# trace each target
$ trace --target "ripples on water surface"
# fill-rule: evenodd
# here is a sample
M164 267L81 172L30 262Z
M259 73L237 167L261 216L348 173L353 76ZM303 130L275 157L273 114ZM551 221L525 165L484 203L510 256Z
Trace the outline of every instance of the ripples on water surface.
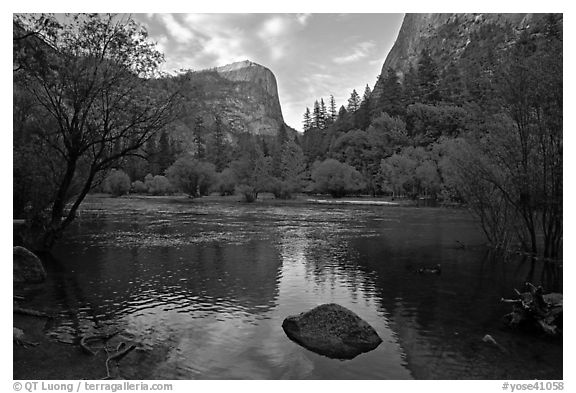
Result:
M125 378L192 379L197 378L400 379L417 378L562 379L562 344L508 331L502 325L501 318L510 308L498 302L527 279L537 283L549 276L542 268L523 261L491 261L481 249L459 250L455 243L478 244L483 240L466 212L455 210L350 206L213 204L146 199L92 199L55 253L58 263L50 274L51 294L35 301L60 308L59 318L47 329L50 336L64 341L98 330L118 329L142 345L141 350L122 361ZM318 356L288 340L280 326L285 317L327 302L336 302L353 310L375 328L384 341L377 349L347 362ZM418 266L442 264L441 276L420 276L413 272ZM504 355L481 341L485 333L493 336L511 352ZM561 277L555 283L561 290Z

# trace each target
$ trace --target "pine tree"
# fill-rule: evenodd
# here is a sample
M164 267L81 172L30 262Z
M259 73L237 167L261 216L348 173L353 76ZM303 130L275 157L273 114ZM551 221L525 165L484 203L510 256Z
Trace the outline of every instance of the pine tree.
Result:
M173 156L169 138L167 132L163 131L160 136L158 145L159 155L158 161L159 167L160 172L162 173L175 161Z
M330 95L329 108L329 114L328 112L329 118L332 123L335 122L338 114L336 109L336 105L335 100L333 95Z
M347 108L348 112L354 112L359 109L360 103L360 98L358 94L354 88L349 99L348 100L348 106Z
M364 130L369 126L370 122L371 95L371 91L370 86L366 85L363 97L359 108L356 113L355 120L355 126L363 130Z
M206 155L205 137L206 131L202 117L198 116L195 120L194 127L194 142L196 146L196 155L198 159L203 160Z
M411 63L408 70L404 76L403 86L404 88L404 107L417 102L421 102L421 96L419 86L419 77L417 69L416 70Z
M306 107L306 110L304 114L303 126L304 131L308 131L312 126L312 119L310 111L308 107Z
M155 175L160 174L159 163L158 165L159 153L155 137L151 137L146 143L145 148L146 159L148 164L148 168L147 172Z
M460 71L455 62L451 62L442 73L439 83L438 89L442 100L451 103L458 103L462 101L464 97L465 85L461 76Z
M345 109L344 105L341 105L338 112L338 120L341 120L346 116L347 112L346 107Z
M420 92L422 102L427 103L434 103L438 101L440 97L439 96L438 85L439 79L437 67L428 50L424 48L421 53L418 64L418 85Z
M327 119L327 111L323 98L321 98L320 105L320 128L323 129L326 127Z
M371 90L368 84L367 84L365 88L364 95L363 94L362 104L366 105L369 103L371 95Z
M391 116L404 116L405 108L403 104L404 98L401 84L400 84L398 76L392 68L389 68L385 77L381 81L381 92L377 106L379 110L387 113Z
M321 127L321 118L320 105L317 99L314 103L313 113L312 117L312 121L313 127L320 129Z
M215 118L214 131L214 138L212 150L211 159L212 163L216 166L216 170L220 172L224 169L227 163L226 147L224 126L220 117L217 114Z

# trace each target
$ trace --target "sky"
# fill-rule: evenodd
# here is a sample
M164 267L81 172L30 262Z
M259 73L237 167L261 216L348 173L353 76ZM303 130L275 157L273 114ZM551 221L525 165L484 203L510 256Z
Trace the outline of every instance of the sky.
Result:
M367 83L373 89L387 54L393 45L403 19L403 14L295 14L268 14L264 13L242 14L133 14L134 19L146 26L150 37L165 55L164 71L175 72L181 69L199 70L229 64L236 61L249 60L269 68L276 77L284 120L290 126L301 131L303 114L307 106L312 109L315 100L323 98L327 104L330 94L334 95L337 106L344 105L354 88L362 96Z

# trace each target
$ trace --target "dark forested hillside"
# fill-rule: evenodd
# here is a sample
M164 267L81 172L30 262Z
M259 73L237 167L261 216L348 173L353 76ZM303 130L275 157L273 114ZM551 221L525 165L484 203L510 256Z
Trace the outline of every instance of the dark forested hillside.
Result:
M408 14L372 94L368 85L362 98L353 90L346 106L342 105L336 117L326 115L316 100L313 111L306 109L302 145L308 164L334 158L361 173L365 192L412 198L424 198L446 203L466 203L478 216L489 240L494 246L507 247L512 243L532 252L541 251L548 256L557 256L560 250L562 209L562 15L501 14L448 14L414 15ZM536 240L542 233L545 241Z

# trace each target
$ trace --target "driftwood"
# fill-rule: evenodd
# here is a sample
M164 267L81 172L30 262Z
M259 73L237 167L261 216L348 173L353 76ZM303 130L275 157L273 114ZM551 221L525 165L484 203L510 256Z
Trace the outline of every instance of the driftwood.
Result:
M96 351L94 351L89 347L88 343L91 341L106 341L108 340L119 333L118 331L110 333L106 334L105 334L85 336L82 336L80 343L81 348L86 352L92 355L96 355L99 351L100 349Z
M86 352L94 356L102 349L106 352L107 356L105 363L106 372L106 376L101 379L106 380L113 378L110 372L110 362L115 361L118 367L118 362L137 347L135 344L128 345L124 342L120 342L113 353L110 353L109 349L105 346L95 351L90 347L89 343L96 341L107 341L118 334L119 330L111 333L94 335L82 336L80 343L81 348Z
M506 299L502 298L501 302L512 304L513 309L512 312L506 315L509 325L514 327L521 326L526 326L538 329L549 335L554 336L562 334L563 298L562 294L558 293L554 293L544 294L542 287L536 287L528 281L525 285L527 290L526 292L521 292L515 289L516 299Z
M118 346L115 353L107 357L105 364L107 374L106 377L102 378L104 380L113 379L110 373L109 362L112 361L116 361L116 365L118 366L118 362L129 353L136 348L136 345L132 344L126 347L126 344L122 341Z

